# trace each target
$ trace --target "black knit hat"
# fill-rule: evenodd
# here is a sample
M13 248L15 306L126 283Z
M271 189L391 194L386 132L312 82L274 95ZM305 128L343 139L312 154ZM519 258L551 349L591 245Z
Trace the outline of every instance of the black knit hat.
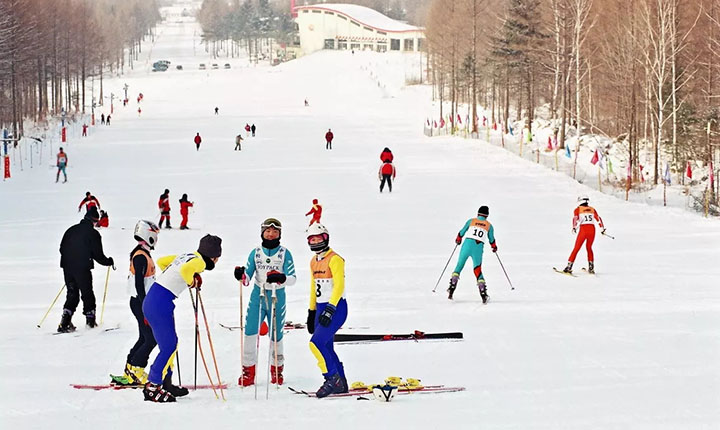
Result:
M208 258L218 258L222 255L222 250L221 245L222 239L216 236L210 235L208 234L201 239L199 244L198 251L200 254Z
M483 216L487 217L489 214L489 210L488 206L481 206L478 211L478 216Z
M89 206L85 215L84 218L93 222L97 222L99 220L100 216L99 214L96 206Z

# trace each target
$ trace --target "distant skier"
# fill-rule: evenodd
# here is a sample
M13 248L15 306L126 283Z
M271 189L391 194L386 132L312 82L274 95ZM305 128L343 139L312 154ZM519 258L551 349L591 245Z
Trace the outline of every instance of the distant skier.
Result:
M188 229L187 225L188 219L189 208L194 206L193 202L188 201L188 197L187 194L183 194L181 199L179 200L180 206L180 213L182 217L180 228L182 230Z
M380 192L382 193L386 182L388 186L389 192L392 192L392 180L394 180L396 176L396 170L393 164L388 160L384 161L379 170L378 175L379 180L381 180L380 187Z
M313 202L313 205L311 209L308 213L305 214L305 216L311 215L312 213L312 218L309 225L311 225L315 223L320 223L322 214L322 206L318 204L318 200L317 199L313 199L312 204Z
M219 115L219 108L217 107L215 107L214 111L215 115Z
M256 128L255 124L252 124L251 129L252 136L255 137L256 129Z
M134 231L134 238L137 242L136 247L130 252L130 266L128 278L132 293L129 303L130 309L138 324L138 339L128 353L124 374L120 376L112 376L112 383L125 386L141 386L147 382L147 374L145 370L148 363L150 354L157 344L153 335L152 330L146 321L142 308L145 297L155 280L156 268L150 253L155 248L158 239L159 227L151 221L140 220L136 224Z
M329 247L329 232L321 223L315 223L308 228L306 232L309 247L316 255L312 257L310 262L311 290L307 321L307 329L312 336L310 340L310 349L317 360L325 381L316 394L319 399L334 393L348 393L348 386L343 365L334 350L334 335L346 321L348 313L348 308L345 296L345 260Z
M150 369L148 380L143 390L144 400L163 403L176 401L176 397L187 395L189 390L172 384L172 369L176 358L178 339L176 328L174 311L175 307L174 300L189 288L201 288L202 282L201 273L206 270L213 270L222 253L221 245L222 239L216 236L206 235L201 239L196 252L177 255L170 255L158 259L157 263L162 272L148 291L142 306L143 313L151 328L155 339L158 343L159 351Z
M251 132L251 128L249 124L247 122L245 127L246 135L247 136L249 137Z
M172 228L170 224L170 209L171 211L169 200L169 189L165 189L163 194L159 197L158 206L161 212L161 217L158 225L162 228L163 221L166 221L166 228L168 229Z
M104 125L105 123L105 116L103 112L101 115L101 125Z
M199 151L200 146L202 141L202 139L198 132L194 138L194 142L196 146L196 151Z
M140 117L142 112L141 108L139 106L137 111L138 113L138 117Z
M87 137L87 132L88 126L87 124L83 124L82 127L82 135L83 137Z
M309 103L307 99L304 100L304 105L305 107L309 107Z
M272 383L282 385L283 381L284 355L282 342L286 311L286 296L285 287L295 285L296 277L293 258L289 250L280 245L282 226L279 220L272 218L267 218L261 225L261 245L252 250L249 255L245 266L235 268L234 273L235 279L242 281L245 286L249 285L250 279L254 277L254 284L246 314L244 338L245 345L255 345L257 341L259 320L267 320L272 327L271 340L273 347L270 370ZM256 348L246 346L242 360L243 375L239 378L238 384L242 386L249 386L255 383L256 367L257 361ZM277 301L275 310L274 321L270 321L270 316L272 300L272 288L271 284L275 284ZM261 289L264 289L264 300L260 295Z
M395 159L392 152L389 148L385 147L383 151L381 152L380 157L381 161L384 162L388 161L391 162Z
M602 220L595 209L589 205L589 197L581 195L578 199L579 205L574 211L572 233L578 232L574 248L570 255L567 265L563 271L566 273L572 273L572 268L576 257L583 243L585 241L588 260L588 272L594 275L594 256L592 246L595 236L595 223L597 222L602 230L601 234L605 233L605 228Z
M109 227L109 216L107 212L101 209L100 213L100 217L97 223L96 222L96 227L101 228L105 228Z
M497 247L494 235L494 228L487 218L489 215L489 208L486 206L481 206L478 211L478 216L467 221L458 233L456 240L456 245L462 245L456 266L452 274L448 290L448 298L452 299L457 285L460 274L468 258L472 257L473 265L473 270L477 280L477 284L483 303L487 303L489 297L487 293L487 287L486 282L482 273L482 262L484 245L489 243L493 252L497 252Z
M332 141L334 137L334 135L331 130L329 128L325 135L326 143L326 150L331 150L332 148Z
M109 114L106 118L106 125L109 126L110 124L111 119L111 115Z
M75 327L72 323L72 317L79 303L81 296L83 303L83 313L86 317L86 325L91 328L96 327L96 302L92 284L92 270L94 266L93 260L104 266L114 266L114 258L105 256L100 233L93 227L99 218L97 207L90 206L83 219L77 224L69 228L63 236L60 246L61 261L60 265L63 270L65 284L67 291L62 317L57 332L64 333L75 331Z
M235 150L240 150L241 152L241 144L243 140L243 139L240 133L236 137L235 141L236 143Z
M67 178L66 169L68 162L68 157L61 146L57 155L56 167L57 165L56 184L59 180L59 176L62 171L64 178L63 183L67 182Z
M95 208L100 209L100 204L97 198L88 191L85 196L85 197L81 202L78 207L78 213L84 207L87 211L92 207L97 207Z

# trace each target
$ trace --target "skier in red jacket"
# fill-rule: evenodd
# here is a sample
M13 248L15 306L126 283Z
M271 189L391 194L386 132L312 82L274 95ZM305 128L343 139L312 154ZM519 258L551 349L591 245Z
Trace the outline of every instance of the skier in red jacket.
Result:
M328 129L328 131L325 136L326 140L326 149L332 149L332 141L334 137L334 135L331 130L332 129Z
M379 170L378 176L381 181L380 188L380 192L382 193L385 184L387 181L389 192L392 192L392 179L395 179L396 173L396 169L390 161L385 161L382 165Z
M169 189L165 189L163 195L162 193L160 197L158 202L158 206L161 212L161 216L160 221L158 224L162 229L162 224L165 219L166 221L166 228L168 229L172 228L170 224L170 212L169 193Z
M78 213L84 207L88 210L92 207L96 207L100 210L100 206L99 202L95 196L93 196L89 191L87 192L86 193L86 197L80 202L78 209Z
M196 143L196 150L199 151L200 143L201 145L202 140L198 132L195 137L194 140L195 145Z
M320 223L322 212L322 206L318 204L318 200L317 199L313 199L312 204L313 202L313 205L311 209L308 213L305 214L305 216L311 215L312 214L313 215L309 225L311 225L315 223Z
M182 217L180 228L181 230L188 229L187 225L189 208L194 206L193 202L188 201L187 194L183 194L181 199L179 200L181 208L180 213Z

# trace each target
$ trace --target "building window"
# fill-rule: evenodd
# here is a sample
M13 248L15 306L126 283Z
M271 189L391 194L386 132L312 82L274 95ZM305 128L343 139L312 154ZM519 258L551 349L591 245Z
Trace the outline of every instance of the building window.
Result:
M330 11L326 11L323 13L330 15L334 15L334 13Z
M387 34L386 32L378 31L376 32L380 35L382 35L386 36Z
M424 49L425 39L423 38L419 38L417 39L418 43L418 51L420 51Z
M356 50L360 50L361 44L359 43L352 43L351 45L351 49Z
M373 32L374 30L372 28L366 27L364 26L363 28L368 31Z
M323 12L319 10L314 10L311 12L319 14Z
M338 43L338 50L347 50L348 48L347 40L339 40Z
M325 39L324 42L324 49L335 49L335 40L333 39Z
M390 39L390 50L393 51L399 51L400 49L400 39Z
M371 44L363 44L363 50L370 51L374 50L373 49L373 45Z
M351 23L359 27L360 27L360 24L354 21L351 21Z
M307 10L303 10L302 13L309 13L309 11Z
M345 16L341 15L338 14L337 17L343 19L343 20L347 20L347 18Z
M383 42L379 42L377 46L377 52L386 52L387 50L387 44Z
M405 39L404 41L404 45L403 50L406 51L414 51L414 39Z

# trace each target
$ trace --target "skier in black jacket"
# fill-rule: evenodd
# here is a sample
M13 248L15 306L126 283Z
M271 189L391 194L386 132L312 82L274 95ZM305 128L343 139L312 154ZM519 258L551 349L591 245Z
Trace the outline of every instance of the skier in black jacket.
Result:
M58 327L58 332L71 332L75 330L71 320L82 295L83 307L83 313L86 317L86 325L91 328L96 327L96 303L92 285L92 275L91 270L94 266L93 260L104 266L114 266L114 261L112 257L106 257L103 251L101 234L92 227L99 219L98 209L94 206L88 208L86 215L78 224L71 227L65 232L60 245L61 260L60 265L63 269L65 284L67 288L67 294L61 321Z

